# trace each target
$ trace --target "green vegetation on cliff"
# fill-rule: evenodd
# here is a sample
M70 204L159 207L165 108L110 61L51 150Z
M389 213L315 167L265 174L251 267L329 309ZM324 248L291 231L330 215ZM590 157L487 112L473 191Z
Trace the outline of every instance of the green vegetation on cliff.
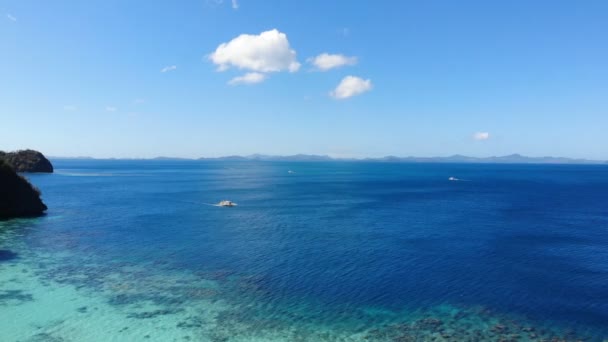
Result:
M12 167L0 159L0 219L5 219L17 217L26 217L42 215L47 208L40 198L40 191L31 185L24 177L17 174Z
M9 165L17 172L36 172L53 173L53 167L49 160L41 153L37 151L28 149L14 152L8 152L8 153L0 151L0 160L4 160Z

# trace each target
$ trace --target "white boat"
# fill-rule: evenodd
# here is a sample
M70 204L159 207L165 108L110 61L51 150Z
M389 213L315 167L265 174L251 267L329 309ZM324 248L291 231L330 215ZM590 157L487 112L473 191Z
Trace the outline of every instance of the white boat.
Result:
M449 177L448 180L451 181L458 181L459 179L455 177Z
M226 200L222 200L216 205L219 206L226 207L230 207L237 206L237 203L231 202L233 201Z

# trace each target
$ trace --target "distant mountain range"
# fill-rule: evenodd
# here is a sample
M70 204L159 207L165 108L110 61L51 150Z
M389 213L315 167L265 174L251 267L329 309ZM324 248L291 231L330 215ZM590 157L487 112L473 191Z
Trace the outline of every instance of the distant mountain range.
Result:
M522 164L608 164L608 161L606 161L547 156L543 157L529 157L518 154L514 154L503 156L481 157L472 157L461 155L454 155L446 157L407 157L387 156L379 158L365 158L361 159L353 158L335 158L325 155L314 155L300 154L284 156L277 156L257 154L245 156L236 155L210 158L200 158L195 160L218 161L277 161L300 162L319 162L340 161L363 162L410 163L481 163ZM187 160L194 160L196 159L169 157L162 156L146 160L170 161ZM88 157L67 158L57 157L51 157L51 159L96 159ZM112 159L120 159L118 158L109 158Z

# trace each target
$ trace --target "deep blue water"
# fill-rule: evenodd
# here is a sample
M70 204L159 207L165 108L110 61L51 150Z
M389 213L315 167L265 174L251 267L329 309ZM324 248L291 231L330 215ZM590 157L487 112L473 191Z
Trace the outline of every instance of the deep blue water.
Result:
M337 323L350 320L349 313L371 307L394 312L422 309L444 305L487 308L493 312L575 330L597 329L595 337L605 335L608 321L608 165L519 165L419 164L339 162L321 163L54 160L56 174L27 176L40 189L49 208L47 216L28 223L35 226L23 239L29 248L50 251L68 250L76 256L111 262L156 263L173 271L228 274L227 279L247 277L256 285L224 292L234 303L257 303L254 313L285 320L289 311L301 306L315 311L310 320ZM221 208L208 205L227 198L239 204L236 208ZM447 181L452 175L463 181Z

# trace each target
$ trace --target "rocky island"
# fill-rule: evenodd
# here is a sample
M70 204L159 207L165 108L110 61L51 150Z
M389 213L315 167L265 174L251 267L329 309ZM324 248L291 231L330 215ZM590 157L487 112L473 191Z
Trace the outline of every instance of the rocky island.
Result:
M17 174L12 167L0 159L0 219L6 219L18 217L29 217L42 215L47 208L40 198L40 191L33 186L22 176Z
M17 172L32 172L53 173L53 167L49 160L40 152L28 149L14 152L4 152L0 151L0 159L13 168Z

